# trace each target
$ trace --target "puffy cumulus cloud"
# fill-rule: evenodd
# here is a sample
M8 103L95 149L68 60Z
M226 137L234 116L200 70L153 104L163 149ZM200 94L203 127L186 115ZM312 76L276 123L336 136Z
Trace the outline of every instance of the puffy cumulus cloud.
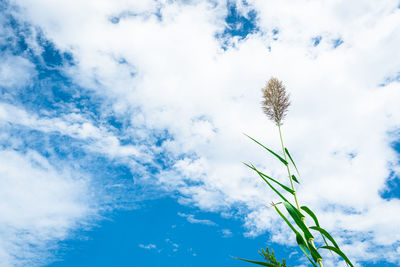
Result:
M0 220L0 260L2 266L16 266L39 265L46 263L49 258L48 249L56 249L56 241L63 240L71 235L71 231L79 227L84 227L89 222L88 218L94 216L96 211L87 197L90 195L89 180L79 176L72 170L57 170L44 157L33 151L23 153L12 150L0 150L0 157L1 162L0 167L0 210L3 215Z
M267 122L260 109L260 89L272 74L283 80L291 94L292 105L284 126L284 136L288 146L301 169L301 184L298 189L301 202L314 208L324 226L338 237L352 259L373 261L384 257L389 261L398 263L400 237L395 234L400 221L396 212L400 208L398 199L382 199L381 194L389 175L398 175L398 155L390 145L397 139L400 120L396 99L400 96L400 87L396 78L400 68L398 49L400 42L399 28L400 12L397 1L386 1L378 4L373 1L334 1L329 2L301 1L238 1L237 6L242 15L247 16L252 9L258 14L255 20L259 30L242 39L234 38L224 50L221 45L225 40L217 38L225 31L226 2L198 1L130 1L66 1L55 4L51 1L36 1L13 1L19 8L16 15L41 28L46 35L58 48L72 52L76 64L65 70L75 81L109 100L114 112L122 116L128 115L133 127L129 134L147 137L155 130L165 130L168 134L157 151L163 152L169 161L168 167L153 175L153 179L167 190L179 191L183 196L181 200L207 210L228 212L234 206L240 206L251 234L259 234L266 230L276 233L272 238L278 242L295 243L288 236L287 230L278 220L272 209L264 208L265 203L275 198L253 174L240 165L241 161L251 161L279 179L284 179L284 171L281 166L243 136L240 132L245 132L268 144L275 150L279 150L278 134L272 123Z

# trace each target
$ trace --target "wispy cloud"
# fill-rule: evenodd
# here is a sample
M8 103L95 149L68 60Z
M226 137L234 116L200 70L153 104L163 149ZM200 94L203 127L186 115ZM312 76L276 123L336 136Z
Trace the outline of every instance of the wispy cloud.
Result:
M227 229L222 229L221 231L223 235L223 237L228 238L228 237L232 237L233 234L231 230Z
M152 243L146 245L142 244L139 244L139 247L144 249L149 250L155 249L158 247L154 244L150 244Z
M175 252L177 252L178 251L180 246L179 245L179 244L172 241L172 240L168 238L164 240L166 241L165 242L168 244L172 247L172 251Z
M190 214L180 213L179 211L178 215L187 219L187 221L193 224L202 224L212 226L216 226L218 225L214 222L210 220L206 219L196 219L194 215Z
M91 206L92 202L88 197L91 193L89 177L82 177L72 169L57 170L43 157L34 151L29 151L25 153L9 150L0 150L0 194L0 201L5 204L0 206L0 211L4 215L0 221L0 251L2 266L11 266L30 265L33 260L37 264L44 264L48 258L48 248L56 246L58 240L64 240L70 236L70 231L88 225L96 216L97 210L96 206Z

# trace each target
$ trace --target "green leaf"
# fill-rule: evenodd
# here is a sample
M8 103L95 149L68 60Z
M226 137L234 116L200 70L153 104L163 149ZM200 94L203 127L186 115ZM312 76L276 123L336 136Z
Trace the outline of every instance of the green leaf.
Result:
M353 267L353 264L351 262L343 252L339 249L335 247L329 246L321 246L323 247L319 247L321 248L330 250L336 253L344 259L346 263L350 265L352 267Z
M310 238L314 238L301 218L304 217L293 205L288 202L284 202L285 207L295 222L298 226L303 232L308 241Z
M316 225L317 226L319 227L320 226L317 218L315 214L306 206L301 206L301 209L305 211L305 212L311 216L314 221Z
M248 260L235 257L233 257L233 258L243 261L259 265L263 266L274 267L280 267L277 265L273 264L264 262L256 261Z
M299 184L299 182L295 176L296 175L292 175L292 179L297 183Z
M288 162L284 159L281 157L276 153L270 149L266 147L259 142L253 138L247 135L248 134L243 134L245 135L252 140L261 146L272 154L280 160L283 164L288 165Z
M314 260L314 261L318 262L318 259L322 259L322 257L318 252L317 250L309 240L308 242L308 247L311 254Z
M281 262L276 259L275 254L273 249L270 250L267 246L265 251L262 247L260 252L259 253L266 261L268 263L274 264L280 267L288 267L286 264L286 260L284 259L283 258Z
M317 227L320 227L318 220L315 214L306 206L301 206L301 209L305 211L308 215L310 215L314 221ZM325 244L328 246L328 244L323 234L320 232Z
M318 267L316 265L311 259L308 253L307 252L308 247L304 240L303 236L299 233L296 233L296 240L300 248L303 252L314 267Z
M243 163L247 166L252 169L256 171L263 180L268 184L270 188L278 194L284 201L288 201L282 194L269 183L267 179L265 179L262 175L253 165L249 165L245 163Z
M294 227L288 220L280 211L275 204L274 207L275 209L278 213L288 225L296 235L296 237L298 233L299 235L299 233Z
M290 154L289 153L288 149L285 147L285 151L289 158L295 168L298 175L300 175L295 163L294 162Z
M244 163L245 165L259 173L261 176L265 176L264 177L269 179L279 185L284 189L289 192L289 193L294 194L294 190L293 190L277 181L274 179L263 173L259 171L253 166L247 165L249 164Z
M314 260L316 262L319 258L323 258L321 256L310 242L309 240L314 238L313 236L308 229L304 222L301 218L304 217L300 212L300 211L296 209L293 205L287 202L284 202L285 207L295 222L298 226L303 232L305 236L306 240L307 245L308 243L308 248Z
M289 221L280 211L275 205L274 207L278 213L284 220L289 226L296 235L296 240L300 248L314 266L316 266L313 261L309 258L309 256L307 252L307 248L310 251L311 255L316 262L318 258L321 258L320 254L306 241L303 233L298 232L295 228ZM287 204L291 205L290 203Z
M327 237L338 250L339 248L339 247L331 235L324 229L320 227L316 226L312 226L308 228L319 231L321 234L322 235Z

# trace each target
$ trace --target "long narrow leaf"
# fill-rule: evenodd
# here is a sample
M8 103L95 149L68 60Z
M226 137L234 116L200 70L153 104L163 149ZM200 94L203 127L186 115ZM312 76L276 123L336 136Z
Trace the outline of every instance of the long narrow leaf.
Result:
M351 262L343 252L339 249L335 247L329 246L324 246L319 248L326 249L327 249L336 253L345 260L345 262L351 266L352 267L353 267L353 264Z
M283 164L288 165L288 162L284 159L281 157L276 153L270 149L266 147L262 144L253 138L246 134L243 135L245 135L252 140L261 146L272 154L280 160Z
M275 204L274 207L277 212L288 225L296 235L296 237L298 233L299 235L299 233L295 228L288 220L280 211Z
M314 221L317 227L320 227L319 222L315 214L306 206L301 206L301 209L305 211ZM324 235L321 232L321 235L323 239L325 244L328 246L328 244L326 240Z
M243 163L247 166L252 169L256 171L263 180L267 183L269 187L281 197L284 201L288 201L278 190L269 183L267 179L265 179L262 175L254 166L246 164L247 163Z
M292 179L297 183L299 184L299 182L294 174L293 176L292 174Z
M326 236L326 239L327 237L338 250L339 248L339 247L331 235L324 229L320 227L316 226L313 226L308 228L315 230L316 230L320 232L322 236Z
M295 168L298 175L300 175L295 163L294 162L290 154L289 153L288 149L285 147L285 151L289 158Z
M298 226L303 232L308 240L311 238L314 238L301 218L304 216L293 206L293 205L288 202L284 202L284 205L287 210L295 222Z
M322 257L317 250L310 241L306 242L308 243L308 247L311 254L315 262L317 262L322 259Z
M278 213L284 220L289 226L296 235L296 240L300 248L307 257L311 263L315 266L316 266L314 262L312 261L307 252L307 248L310 251L311 255L315 261L319 258L321 258L321 257L317 251L310 245L308 243L305 239L304 235L296 230L295 228L289 221L280 211L277 207L276 204L274 207L275 209Z
M306 243L305 243L304 239L300 233L296 233L296 240L298 244L298 245L302 251L306 256L311 263L314 267L318 267L316 265L311 259L308 253L307 252L307 248L308 248Z
M315 214L306 206L301 206L301 209L305 211L314 221L317 227L318 226L319 228L319 225L320 227L319 222Z
M279 185L288 192L292 194L292 195L294 194L294 190L293 190L290 188L280 183L274 179L270 177L269 176L264 174L265 173L260 172L260 174L266 178L267 178Z
M285 207L295 222L298 226L303 232L305 236L306 240L307 245L308 243L308 248L314 260L315 261L316 261L321 258L323 258L321 256L315 248L310 242L311 239L314 239L313 235L310 232L302 219L303 215L291 204L286 202L285 204L284 202Z
M258 170L253 166L247 165L249 164L244 163L245 165L254 170L258 172L258 173L266 178L267 178L279 185L284 189L289 192L289 193L294 194L294 190L293 190L286 186L282 184L276 180L265 174Z
M251 263L258 265L272 267L280 267L277 265L273 264L259 261L255 261L243 259L241 258L233 257L233 258L243 261Z

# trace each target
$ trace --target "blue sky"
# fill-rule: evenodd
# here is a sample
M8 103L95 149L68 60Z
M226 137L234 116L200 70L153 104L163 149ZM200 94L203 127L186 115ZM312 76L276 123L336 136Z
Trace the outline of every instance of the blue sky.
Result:
M62 1L55 5L50 1L0 1L0 197L2 218L0 222L0 266L247 266L230 256L260 260L257 250L268 245L275 250L278 258L286 258L290 266L307 266L287 228L267 205L276 198L241 162L253 162L280 180L286 181L281 166L243 136L243 132L249 133L279 152L279 140L273 124L267 121L260 108L261 88L269 77L276 76L283 80L291 95L292 105L283 129L286 141L300 168L303 179L298 189L300 200L316 210L323 225L332 232L348 255L360 266L399 266L400 250L399 216L400 202L399 164L400 118L397 100L400 96L398 46L400 42L400 10L396 1L388 1L378 7L373 2L333 3L326 4L259 1L180 1ZM342 262L327 254L326 266L343 266Z

